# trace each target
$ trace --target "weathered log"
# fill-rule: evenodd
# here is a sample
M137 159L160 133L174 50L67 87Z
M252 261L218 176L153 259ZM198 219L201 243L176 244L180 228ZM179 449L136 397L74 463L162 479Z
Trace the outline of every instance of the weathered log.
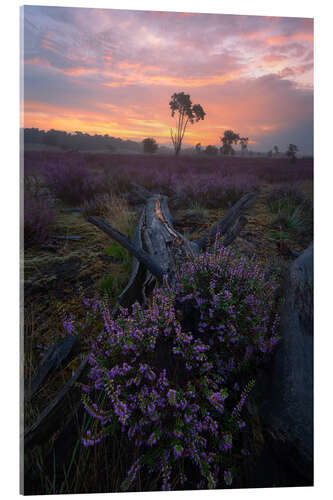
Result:
M249 464L249 473L245 487L308 486L313 485L313 245L311 244L290 266L285 276L282 291L284 299L281 310L281 319L280 330L281 340L272 362L257 378L256 388L260 404L255 402L255 407L259 410L264 447L256 462Z
M313 243L291 264L284 285L284 301L281 312L281 344L275 356L273 366L273 374L271 382L271 400L268 405L267 428L279 453L284 452L286 458L289 462L289 466L305 476L310 484L313 480Z
M231 229L233 225L239 217L243 215L254 203L257 197L258 193L254 191L244 195L225 215L214 227L202 237L194 241L201 250L205 250L207 246L213 243L218 235L221 236Z
M145 251L138 248L133 245L126 235L124 235L117 230L110 224L99 216L87 216L86 219L114 239L135 256L140 262L146 266L157 279L161 282L163 281L163 277L164 275L163 270Z
M144 208L139 222L141 237L139 243L139 235L136 236L137 246L105 220L97 216L87 216L86 220L94 224L111 237L123 246L142 264L162 283L165 276L172 280L176 270L175 266L176 256L185 256L188 252L192 253L198 253L198 248L195 243L189 241L174 229L171 216L167 204L167 197L160 195L155 195L149 198Z
M222 245L226 247L230 245L235 239L239 234L242 229L247 223L248 222L246 218L242 216L241 216L237 222L225 235L222 241Z
M141 205L145 203L153 194L145 188L144 187L133 182L130 183L131 189L131 190L123 195L123 196L127 201L129 204L134 205Z
M117 241L132 253L133 257L132 272L128 283L118 300L113 313L116 314L119 306L127 307L137 300L144 304L153 287L156 278L161 283L165 278L171 286L175 283L177 267L191 255L198 254L214 241L217 235L224 236L222 244L227 246L234 240L247 222L246 218L242 215L255 201L257 193L253 192L246 195L232 208L210 232L198 241L189 241L173 227L173 219L170 213L166 196L160 195L153 195L148 198L144 207L132 242L103 219L96 216L86 216L86 220L94 224ZM145 195L149 194L148 190Z
M81 363L78 369L67 384L63 388L58 395L40 415L37 420L24 434L24 448L35 446L44 442L60 427L64 419L64 415L68 414L68 407L70 407L73 413L81 401L81 390L74 385L87 373L88 361L86 357Z
M48 348L41 361L36 375L32 380L30 386L26 383L25 397L25 401L29 401L41 386L47 377L49 375L60 368L63 363L67 360L78 340L76 336L71 335L58 342L53 344Z

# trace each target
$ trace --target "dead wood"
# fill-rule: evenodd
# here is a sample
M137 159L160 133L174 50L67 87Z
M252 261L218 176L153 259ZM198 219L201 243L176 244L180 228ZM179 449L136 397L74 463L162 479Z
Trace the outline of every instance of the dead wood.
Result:
M81 400L81 390L75 384L86 374L88 366L88 361L86 357L81 363L78 369L71 379L63 388L58 395L40 415L37 420L24 434L24 448L33 447L46 441L57 429L61 427L64 417L68 415L68 406L71 410L74 413Z
M86 216L86 220L94 224L128 250L133 255L132 271L128 284L120 295L113 312L115 315L119 306L128 307L137 300L144 305L155 284L155 277L161 284L165 278L171 287L176 281L177 267L191 255L195 255L206 249L210 243L214 242L217 235L224 236L221 243L225 246L230 245L238 235L248 221L243 215L255 201L257 193L253 192L243 196L221 220L220 222L201 238L194 242L187 239L174 228L173 221L168 205L168 197L161 195L151 195L146 201L132 241L115 229L111 224L100 217L94 216ZM143 188L145 197L151 194ZM141 186L133 185L140 190Z
M258 195L257 191L253 191L244 195L222 218L216 225L212 227L210 231L208 232L202 237L195 241L200 250L204 250L210 245L214 242L217 236L221 237L229 231L236 222L238 218L242 216L254 203Z
M230 245L235 239L239 234L242 229L247 223L247 219L243 216L241 216L236 223L225 235L222 241L222 245L226 247Z
M164 274L162 269L145 251L134 246L133 244L126 235L124 235L117 230L109 223L105 220L98 216L87 216L86 219L107 234L113 239L119 243L137 258L141 263L145 265L158 280L162 283Z
M25 402L31 399L44 382L48 375L59 369L63 363L67 360L72 352L74 347L77 342L77 336L71 335L57 343L53 343L47 350L42 359L36 374L32 380L30 386L26 383L25 398Z

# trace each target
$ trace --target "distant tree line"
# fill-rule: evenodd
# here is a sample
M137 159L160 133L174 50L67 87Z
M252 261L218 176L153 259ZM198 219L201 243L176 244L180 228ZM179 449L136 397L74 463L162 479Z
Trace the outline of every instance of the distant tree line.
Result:
M91 135L77 131L73 133L69 133L52 129L47 131L41 130L37 128L24 128L24 143L43 144L52 146L56 146L65 150L71 150L75 151L82 150L104 150L115 151L118 149L124 149L139 153L142 152L142 145L137 142L129 140L124 140L120 138L115 138L107 134L103 135L95 134L96 135Z
M203 153L211 156L218 155L219 150L222 155L234 155L235 151L232 146L239 143L241 147L241 154L243 155L247 152L247 148L249 137L241 137L240 134L236 133L231 130L226 130L221 138L222 146L220 150L215 146L209 145L204 149L202 148L201 143L196 144L195 150L198 155Z
M269 158L270 157L280 157L284 155L288 157L291 164L292 163L296 163L297 158L296 154L299 150L297 145L293 144L289 144L288 149L284 154L279 152L278 146L274 145L273 150L269 150L267 154Z

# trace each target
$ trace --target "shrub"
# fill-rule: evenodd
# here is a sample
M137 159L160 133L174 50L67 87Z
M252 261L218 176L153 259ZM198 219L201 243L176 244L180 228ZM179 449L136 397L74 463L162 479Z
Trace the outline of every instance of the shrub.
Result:
M209 155L214 156L218 155L218 149L217 147L212 145L208 145L205 149L205 154Z
M158 144L157 144L155 139L151 138L147 138L142 141L143 145L144 153L154 153L156 152L158 148Z
M45 181L47 185L51 190L55 196L67 203L74 204L82 203L83 201L91 199L95 195L99 185L98 180L84 165L78 162L74 162L68 163L64 161L57 163L49 163L45 165L44 170Z
M215 245L213 251L192 259L181 268L175 288L171 289L167 286L155 289L150 305L145 311L137 302L130 311L122 309L119 317L114 321L106 303L99 302L99 312L104 318L104 329L93 346L90 361L90 384L83 387L83 404L95 424L82 435L85 446L96 444L114 433L127 434L128 443L135 446L134 460L122 485L123 491L132 488L139 470L144 469L157 488L167 489L216 487L231 484L242 455L247 453L242 442L242 430L246 424L241 410L254 383L255 367L267 360L277 342L278 315L274 312L276 282L266 280L257 267L246 266L241 260L235 260L228 251ZM91 306L96 312L96 302Z
M312 204L310 199L305 195L303 191L298 188L294 186L286 185L282 185L277 188L271 191L267 200L268 205L272 213L276 214L285 208L295 208L301 205L308 211L312 211Z
M270 192L267 202L270 210L273 215L271 226L286 231L290 231L301 234L305 234L311 238L313 219L313 212L312 201L299 189L296 187L285 186L283 185L278 188Z
M53 209L49 198L36 198L29 190L24 193L24 248L27 248L45 243L50 239L50 226L55 220L55 210Z
M210 208L230 207L235 203L247 192L257 187L258 183L258 179L252 175L244 175L224 176L216 170L214 173L197 175L190 174L183 178L181 177L178 178L177 194L178 198L184 202L194 202Z

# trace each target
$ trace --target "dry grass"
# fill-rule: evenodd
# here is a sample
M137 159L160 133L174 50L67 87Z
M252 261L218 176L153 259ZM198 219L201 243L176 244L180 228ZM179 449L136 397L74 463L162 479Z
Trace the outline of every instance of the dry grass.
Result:
M128 203L121 197L114 195L100 195L102 196L97 196L93 199L84 203L81 208L84 216L87 215L94 215L106 218L113 226L128 236L131 236L133 231L133 213L130 209Z

